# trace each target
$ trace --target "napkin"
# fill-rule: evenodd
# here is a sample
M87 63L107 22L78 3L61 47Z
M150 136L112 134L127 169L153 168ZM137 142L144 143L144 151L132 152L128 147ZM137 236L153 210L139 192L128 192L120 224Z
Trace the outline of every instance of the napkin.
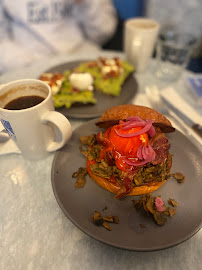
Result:
M197 102L197 104L201 104L202 106L202 74L193 74L195 75L187 76L187 78L185 78L185 82L186 82L189 88L193 94L195 98L195 99Z
M194 108L189 105L177 92L174 88L170 87L163 89L160 93L163 98L169 103L173 105L175 107L185 115L191 120L196 123L198 123L202 125L202 116L201 116L199 111L196 111L196 107Z
M10 154L12 153L16 153L20 154L21 152L18 148L15 142L11 139L9 139L5 141L4 138L2 141L1 138L1 134L0 136L0 155ZM4 129L4 128L0 122L0 134Z
M188 103L185 98L182 97L182 95L178 94L176 90L177 89L175 89L171 87L166 87L168 88L163 89L160 91L160 95L166 100L168 104L170 104L174 107L178 109L182 114L186 116L195 123L202 125L202 112L201 114L202 109L201 107L193 106L192 102ZM183 115L182 117L182 121L181 121L185 127L186 128L187 128L194 138L202 144L202 140L200 136L193 131L188 125L183 122ZM192 106L190 105L191 103L192 105Z

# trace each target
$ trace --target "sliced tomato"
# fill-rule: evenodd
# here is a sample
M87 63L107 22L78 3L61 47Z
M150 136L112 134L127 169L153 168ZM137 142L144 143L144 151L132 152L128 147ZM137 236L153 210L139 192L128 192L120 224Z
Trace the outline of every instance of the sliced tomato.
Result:
M132 167L125 162L125 157L129 157L136 158L136 155L137 151L141 144L147 145L148 143L148 134L144 133L138 136L135 136L127 138L121 137L116 133L115 129L118 129L119 133L125 134L130 133L136 132L142 129L142 127L135 127L128 130L123 130L121 129L121 125L118 125L108 128L103 135L103 137L109 140L109 144L105 147L104 145L102 149L101 148L100 156L99 160L103 159L105 156L106 151L113 151L114 153L115 163L118 169L124 171L128 170Z
M138 127L132 128L129 130L123 130L119 127L121 126L113 126L111 130L110 135L109 137L112 144L116 151L123 155L123 156L134 157L135 157L136 154L139 147L143 142L144 142L146 145L148 141L148 137L147 133L137 136L135 136L128 138L120 137L115 131L115 129L118 129L119 133L125 134L132 133L138 131L142 129L142 127Z

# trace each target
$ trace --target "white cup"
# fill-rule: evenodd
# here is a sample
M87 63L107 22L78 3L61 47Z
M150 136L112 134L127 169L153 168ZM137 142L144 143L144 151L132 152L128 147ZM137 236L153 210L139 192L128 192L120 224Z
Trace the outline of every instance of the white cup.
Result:
M39 80L31 79L25 79L21 80L15 81L2 85L0 89L0 120L9 135L16 143L21 152L25 158L33 160L41 159L47 157L50 152L53 152L63 147L70 138L72 134L72 128L67 118L60 113L55 111L52 96L51 89L49 85ZM29 96L37 96L44 99L38 104L28 108L22 109L7 109L4 107L12 101L22 97L26 97Z
M134 65L137 72L141 72L145 71L148 65L153 53L158 34L160 25L155 21L151 19L145 18L133 18L125 21L124 27L124 50L126 57L127 61Z

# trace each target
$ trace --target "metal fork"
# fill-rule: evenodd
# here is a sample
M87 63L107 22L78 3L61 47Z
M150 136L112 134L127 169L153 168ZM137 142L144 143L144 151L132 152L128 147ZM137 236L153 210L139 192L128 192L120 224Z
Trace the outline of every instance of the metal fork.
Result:
M189 128L179 116L167 106L161 97L158 89L157 86L153 85L154 86L147 86L145 89L147 96L152 107L166 116L177 125L177 126L183 134L191 139L195 144L196 145L201 147L202 145L193 135Z

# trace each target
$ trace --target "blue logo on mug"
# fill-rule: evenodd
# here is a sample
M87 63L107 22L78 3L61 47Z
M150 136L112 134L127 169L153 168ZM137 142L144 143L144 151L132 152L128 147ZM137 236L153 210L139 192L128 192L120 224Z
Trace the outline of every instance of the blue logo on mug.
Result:
M5 129L8 134L12 139L16 140L16 138L15 133L14 133L12 128L9 122L0 118L0 120Z

